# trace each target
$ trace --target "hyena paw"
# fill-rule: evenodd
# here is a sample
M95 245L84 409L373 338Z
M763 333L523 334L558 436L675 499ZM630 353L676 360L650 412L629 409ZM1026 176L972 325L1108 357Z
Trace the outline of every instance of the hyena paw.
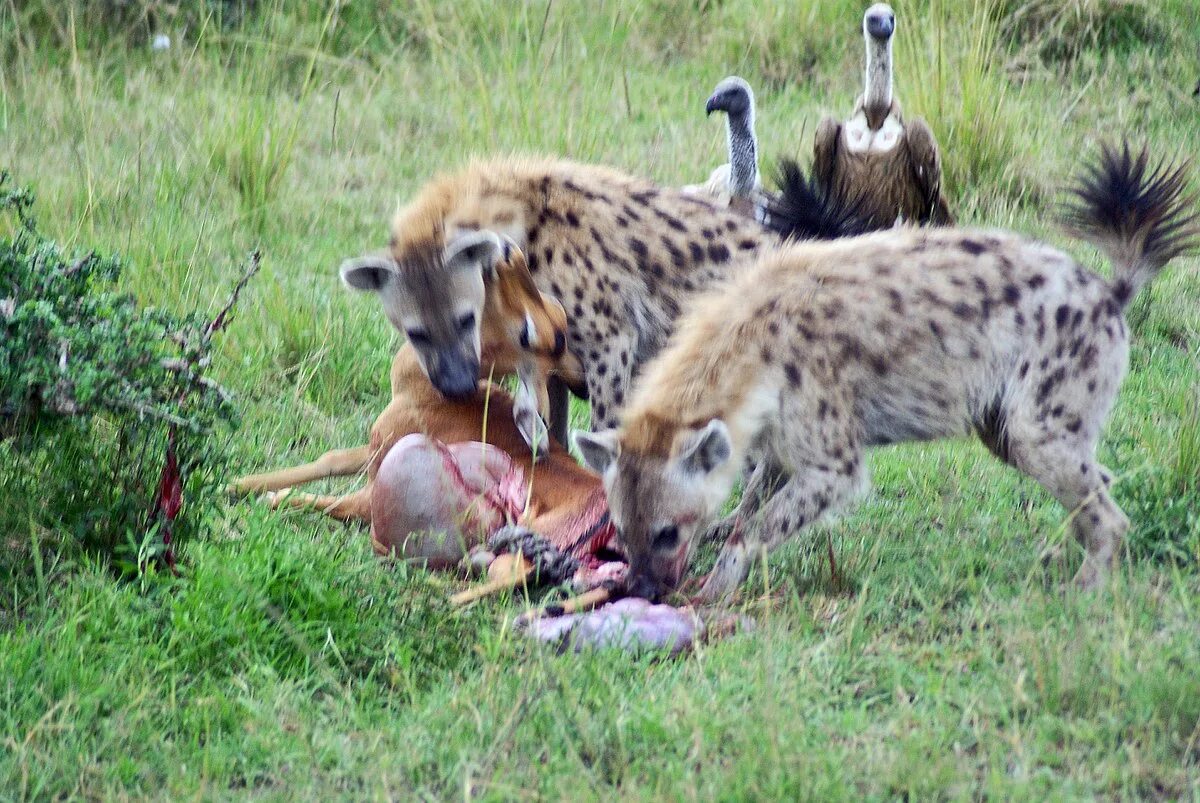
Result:
M1103 587L1108 577L1108 570L1102 563L1088 556L1084 559L1073 580L1074 585L1081 591L1096 591Z

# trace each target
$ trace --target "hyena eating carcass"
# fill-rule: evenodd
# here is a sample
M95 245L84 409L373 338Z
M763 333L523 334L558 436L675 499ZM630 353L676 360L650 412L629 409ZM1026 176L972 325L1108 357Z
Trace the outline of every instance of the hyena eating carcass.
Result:
M1113 263L1113 280L1098 277L1055 248L1007 232L963 229L899 229L828 243L803 243L781 248L694 304L668 347L645 369L618 430L575 437L587 463L603 475L613 520L631 563L631 592L653 597L678 585L694 539L712 523L747 457L755 462L738 509L718 529L730 534L700 594L709 599L730 593L744 578L755 554L773 548L849 498L865 481L863 449L870 446L976 433L997 456L1038 481L1073 515L1072 526L1086 553L1075 582L1086 588L1099 584L1115 561L1129 522L1108 494L1110 475L1096 460L1095 446L1127 367L1129 339L1122 309L1170 260L1195 247L1200 232L1181 168L1151 167L1145 150L1134 156L1127 147L1104 150L1078 187L1069 223L1075 234L1103 249Z
M446 396L459 397L473 393L479 372L478 328L484 296L480 262L469 245L488 233L509 238L528 256L529 270L539 290L561 301L569 316L568 349L582 364L595 427L612 426L640 366L657 352L674 328L675 321L696 292L739 271L762 249L778 243L779 235L750 219L701 198L601 167L559 160L502 158L475 162L462 171L432 180L395 218L389 252L346 262L341 276L351 287L378 293L388 317L416 349L430 381ZM828 204L793 170L777 209L771 211L772 224L794 237L830 237L850 231L856 223L848 213Z

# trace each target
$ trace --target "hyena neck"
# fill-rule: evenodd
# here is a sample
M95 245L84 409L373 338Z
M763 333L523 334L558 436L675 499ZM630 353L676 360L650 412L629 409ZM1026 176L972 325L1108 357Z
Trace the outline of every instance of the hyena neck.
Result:
M695 327L701 330L684 332L681 338L688 353L675 349L663 354L648 370L624 418L625 442L640 451L665 457L679 432L698 429L715 419L723 420L731 435L734 459L738 461L761 431L767 415L777 405L777 396L768 373L743 351L699 348L704 343L737 342L712 330L723 327L706 322L709 326Z

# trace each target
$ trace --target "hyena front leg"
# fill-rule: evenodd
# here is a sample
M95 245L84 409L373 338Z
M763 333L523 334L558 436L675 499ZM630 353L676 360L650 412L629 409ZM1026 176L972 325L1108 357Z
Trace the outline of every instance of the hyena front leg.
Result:
M771 454L760 454L748 467L744 473L745 479L743 490L738 506L725 518L709 529L702 539L704 543L726 543L740 522L749 522L754 518L764 501L772 496L787 481L787 474Z
M862 461L856 452L851 459L841 464L809 464L790 476L778 491L765 501L750 520L741 519L722 549L712 571L705 580L700 592L701 601L715 601L731 594L746 577L754 560L764 553L768 553L831 510L839 507L857 492L863 482Z

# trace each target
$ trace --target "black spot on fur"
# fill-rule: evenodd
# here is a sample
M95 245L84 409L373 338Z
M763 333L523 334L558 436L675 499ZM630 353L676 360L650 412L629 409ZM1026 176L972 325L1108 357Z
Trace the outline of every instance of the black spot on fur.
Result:
M1129 302L1132 294L1132 288L1130 284L1124 280L1119 280L1114 283L1112 290L1114 298L1117 304L1123 307Z
M544 252L544 259L546 264L549 265L553 263L554 259L555 252L553 247L547 246Z
M1056 328L1061 330L1066 325L1070 312L1070 307L1064 304L1059 306L1056 310L1055 315L1055 320Z
M686 256L674 243L670 238L664 235L661 239L663 245L670 255L672 263L676 268L682 268L686 266Z
M689 250L692 261L698 263L704 261L705 253L703 246L694 242L689 242L688 245Z
M1066 423L1066 429L1072 433L1076 433L1082 428L1082 422L1080 418L1076 417Z
M642 218L633 208L627 204L623 206L623 211L626 216L632 220L640 222Z
M929 328L931 332L938 340L943 349L947 348L944 340L942 328L939 323L931 319L928 323Z
M647 247L644 241L635 237L631 237L629 240L630 247L634 254L640 259L646 258L647 253Z
M1044 405L1050 394L1065 378L1065 368L1060 366L1040 383L1037 392L1036 401L1039 406Z
M573 228L578 228L580 225L580 220L574 211L567 211L565 215L566 224Z
M628 227L629 223L628 219L621 215L617 215L615 218L615 221L618 227L624 228Z
M739 242L738 245L739 250L752 250L757 247L758 243L756 241L748 239L744 239Z
M975 311L972 306L964 302L958 302L953 305L952 310L953 314L963 320L971 320L975 315Z
M823 399L819 401L817 413L818 419L823 420L827 417L829 411L829 407L826 401Z
M981 254L986 250L986 246L978 242L971 239L963 239L960 244L960 246L964 252L973 256Z
M1019 288L1014 284L1009 283L1004 286L1003 293L1003 297L1005 302L1011 305L1015 305L1019 302L1021 295Z
M683 221L672 215L655 207L651 210L657 217L668 225L673 230L686 233L687 228Z
M1030 363L1028 361L1024 361L1020 367L1018 377L1023 380L1026 376L1030 367Z
M1032 289L1037 289L1045 285L1046 281L1045 277L1039 274L1035 274L1027 280L1028 287Z
M718 243L708 245L708 255L711 261L718 264L726 262L730 257L729 249L723 244Z

